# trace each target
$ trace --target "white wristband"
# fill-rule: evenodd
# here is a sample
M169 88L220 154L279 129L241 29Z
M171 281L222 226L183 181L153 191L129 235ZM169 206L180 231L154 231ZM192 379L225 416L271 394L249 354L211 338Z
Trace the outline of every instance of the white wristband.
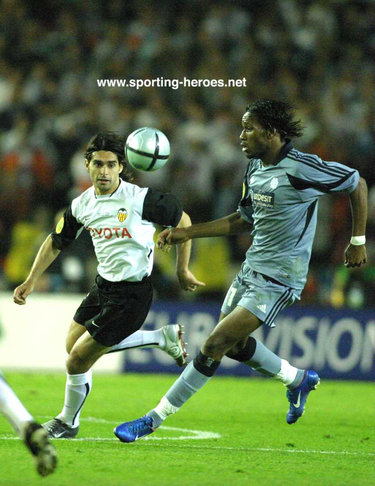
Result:
M351 245L358 246L363 245L366 243L366 239L365 235L361 236L352 236L350 242Z

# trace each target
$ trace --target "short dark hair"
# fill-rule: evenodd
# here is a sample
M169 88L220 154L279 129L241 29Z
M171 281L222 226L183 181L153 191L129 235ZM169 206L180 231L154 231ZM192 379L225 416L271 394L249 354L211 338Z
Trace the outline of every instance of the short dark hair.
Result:
M265 130L274 130L278 131L283 139L288 138L303 136L303 127L300 120L294 120L294 115L292 106L284 102L267 99L260 99L247 106L247 111L250 115L255 117Z
M131 173L127 168L125 164L125 140L115 132L106 131L104 132L100 132L93 136L90 140L87 146L86 150L84 154L85 157L90 163L93 152L100 151L100 150L112 152L117 155L118 162L124 166L122 173L120 174L123 179L127 181L132 181L133 177Z

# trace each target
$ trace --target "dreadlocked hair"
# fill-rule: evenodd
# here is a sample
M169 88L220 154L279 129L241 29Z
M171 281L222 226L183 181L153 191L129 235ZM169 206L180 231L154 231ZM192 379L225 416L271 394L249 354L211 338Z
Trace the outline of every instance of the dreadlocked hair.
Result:
M293 117L294 116L293 109L288 103L266 99L260 99L247 106L247 112L252 116L254 116L264 129L272 131L273 130L278 131L283 139L288 138L299 137L303 135L303 127L300 120L294 120Z
M100 132L91 138L88 144L85 152L84 157L90 162L93 152L100 151L100 150L112 152L117 155L118 160L119 164L122 164L124 168L120 175L123 180L130 182L133 180L133 176L126 166L125 161L125 152L124 147L125 143L124 139L114 132L108 131L104 132Z

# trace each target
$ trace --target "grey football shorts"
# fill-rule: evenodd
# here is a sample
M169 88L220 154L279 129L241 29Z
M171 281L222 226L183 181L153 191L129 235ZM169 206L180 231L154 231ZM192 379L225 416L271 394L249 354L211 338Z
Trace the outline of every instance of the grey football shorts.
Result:
M292 304L296 299L300 299L300 291L283 285L258 272L256 272L248 268L246 272L240 272L235 278L227 293L222 306L221 312L227 315L237 306L241 306L249 311L265 324L271 327L275 327L274 321L281 310Z

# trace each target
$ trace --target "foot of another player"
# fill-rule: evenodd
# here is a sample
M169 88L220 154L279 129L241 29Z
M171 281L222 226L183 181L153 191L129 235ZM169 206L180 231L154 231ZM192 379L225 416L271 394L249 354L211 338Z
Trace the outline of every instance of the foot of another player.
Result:
M153 427L153 422L152 418L148 416L145 416L140 418L133 421L123 423L118 426L114 429L114 433L119 439L122 442L130 443L135 441L150 434L155 431L155 427Z
M187 362L186 358L188 355L185 347L185 343L183 339L183 326L178 324L173 325L168 325L161 328L165 339L165 345L163 350L175 360L178 366L185 366Z
M24 441L26 446L35 458L37 471L41 476L46 476L53 472L57 465L57 456L55 448L48 440L46 432L42 426L35 422L31 422L26 425L24 432Z
M286 394L290 405L287 415L286 420L288 424L292 424L296 422L303 414L305 410L305 406L308 396L310 392L316 389L320 382L319 375L315 371L311 370L307 370L303 380L299 386L292 390L288 390Z
M43 427L47 434L47 438L73 438L77 435L79 430L79 426L74 428L68 425L57 418L53 418L53 419L43 424Z

